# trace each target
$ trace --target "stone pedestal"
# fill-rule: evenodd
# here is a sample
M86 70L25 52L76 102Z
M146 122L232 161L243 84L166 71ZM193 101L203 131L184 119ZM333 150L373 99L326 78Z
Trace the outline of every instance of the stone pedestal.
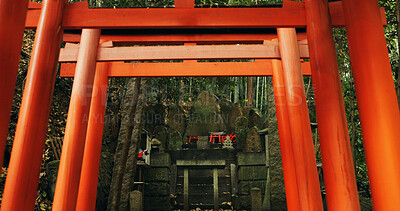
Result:
M262 210L262 199L266 197L269 199L269 196L265 194L267 186L268 168L266 165L266 157L265 152L257 152L247 153L243 152L237 154L238 170L238 178L239 182L238 187L239 192L238 205L238 209L249 210ZM260 192L260 209L254 209L252 206L252 189L257 188Z
M130 198L129 203L130 209L130 211L142 211L143 209L143 197L141 192L139 191L133 191L129 194Z
M144 210L170 210L171 208L169 196L170 186L170 180L171 174L170 170L171 162L171 156L167 153L152 153L151 155L150 168L146 168L144 174L145 187L144 192Z
M251 210L254 211L261 211L262 202L261 191L259 188L252 188L250 192L251 192Z
M199 140L197 144L197 149L208 149L210 148L209 144L209 140L208 136L199 136Z

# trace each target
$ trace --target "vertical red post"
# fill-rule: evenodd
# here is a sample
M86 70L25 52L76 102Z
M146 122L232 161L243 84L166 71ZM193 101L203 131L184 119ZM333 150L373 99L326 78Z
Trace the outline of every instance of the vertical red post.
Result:
M300 210L300 204L298 192L298 187L292 146L292 138L290 129L285 90L283 75L282 65L280 60L272 60L273 82L276 111L278 125L279 135L279 139L280 145L285 186L287 206L288 211L296 211Z
M400 205L400 137L399 133L400 125L400 114L391 69L388 53L377 0L366 0L362 1L343 0L343 6L345 17L353 73L359 110L369 177L370 181L372 196L374 210L397 210Z
M61 0L57 1L51 0L44 0L43 5L39 21L33 50L24 91L14 142L2 203L2 211L13 210L33 210L36 196L44 144L46 136L48 121L56 74L59 52L63 31L61 27L64 9L67 1Z
M293 28L278 28L279 48L282 61L283 74L289 119L290 128L292 137L296 137L292 141L292 146L295 164L295 168L297 179L299 200L300 202L300 210L323 210L322 201L317 170L316 161L313 148L313 143L309 117L305 94L304 85L301 68L298 44L295 29Z
M57 179L54 201L52 209L56 211L65 211L74 210L76 206L82 163L87 127L88 123L90 104L96 64L97 52L100 36L101 29L83 29L81 39L71 97L62 151Z
M95 209L98 180L100 161L102 142L104 120L107 96L108 75L109 63L97 63L96 73L95 74L92 98L90 106L89 120L84 151L81 176L80 177L79 187L76 210L94 211Z
M28 7L28 0L4 1L0 1L0 66L2 69L0 72L0 91L1 89L0 99L0 166L3 162L3 155L8 134L8 127L10 119L10 114L12 106L16 80L18 71L18 65L20 56L22 39L24 32L26 15Z
M305 0L307 19L307 32L314 92L319 133L325 183L328 209L331 210L360 210L357 188L347 123L338 67L336 51L334 43L328 5L328 0Z

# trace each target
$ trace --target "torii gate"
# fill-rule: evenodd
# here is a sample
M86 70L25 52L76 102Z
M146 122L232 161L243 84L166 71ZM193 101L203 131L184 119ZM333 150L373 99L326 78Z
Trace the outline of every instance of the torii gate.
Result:
M3 197L2 210L33 210L54 83L58 62L77 61L76 65L61 64L61 76L75 76L55 196L53 210L94 210L101 142L102 124L96 120L96 115L104 116L107 77L201 76L273 76L288 210L323 210L319 187L308 114L305 98L302 74L311 74L313 78L328 206L330 210L360 210L337 62L331 27L346 26L362 127L374 209L379 210L396 210L400 205L400 149L397 132L400 127L400 115L382 25L385 21L376 0L353 1L345 0L328 4L327 1L307 0L303 3L285 2L284 8L193 8L193 1L176 0L176 9L88 9L84 3L67 4L65 0L44 0L43 5L30 3L26 0L0 1L0 66L5 69L1 72L0 119L0 150L4 151L22 36L24 28L38 28L27 78ZM100 29L123 29L182 29L235 28L242 32L234 34L162 35L100 37ZM239 58L256 59L256 62L219 64L189 62L165 64L127 64L110 61L143 60L160 60L235 59ZM114 47L104 43L99 46L100 39L120 42L189 43L185 46L151 47ZM72 45L66 46L59 55L60 44L63 37L63 29L83 29L79 47ZM277 35L257 33L246 33L248 29L262 30L262 28L277 28ZM219 43L250 45L194 46L190 43L218 44ZM296 35L295 28L307 28L307 34ZM64 40L78 42L76 37L65 35ZM300 58L310 58L311 63L301 62ZM89 122L82 121L85 114L89 114ZM305 38L309 41L297 41Z

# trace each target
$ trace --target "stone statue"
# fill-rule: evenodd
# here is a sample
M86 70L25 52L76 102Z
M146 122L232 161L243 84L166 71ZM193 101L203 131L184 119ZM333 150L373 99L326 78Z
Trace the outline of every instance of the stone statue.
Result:
M233 144L234 143L230 140L230 136L226 136L226 140L225 138L223 145L222 146L223 149L234 149Z

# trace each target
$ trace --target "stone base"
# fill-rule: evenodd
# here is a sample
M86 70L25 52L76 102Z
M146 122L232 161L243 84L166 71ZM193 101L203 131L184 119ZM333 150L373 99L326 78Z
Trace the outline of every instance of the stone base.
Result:
M266 180L267 178L267 167L265 166L240 166L239 169L238 174L239 180Z
M163 196L165 197L145 197L144 204L144 210L162 211L163 210L171 210L170 200L168 196Z
M151 167L170 167L171 163L171 159L169 154L167 153L151 153L150 159L150 163Z
M239 186L238 184L239 194L250 194L251 187L252 188L259 188L263 194L264 192L265 194L266 184L266 180L258 180L254 181L240 181Z
M265 152L255 152L251 153L239 153L237 154L238 164L240 166L248 166L265 165L266 163L266 157Z
M152 168L148 169L145 169L144 180L146 182L169 182L170 178L170 172L168 168Z
M130 206L130 211L142 211L143 209L143 197L141 192L139 191L135 191L131 192L129 196L130 196L129 204Z
M170 186L168 182L150 182L146 184L145 185L144 193L146 197L149 196L168 196L169 194Z

